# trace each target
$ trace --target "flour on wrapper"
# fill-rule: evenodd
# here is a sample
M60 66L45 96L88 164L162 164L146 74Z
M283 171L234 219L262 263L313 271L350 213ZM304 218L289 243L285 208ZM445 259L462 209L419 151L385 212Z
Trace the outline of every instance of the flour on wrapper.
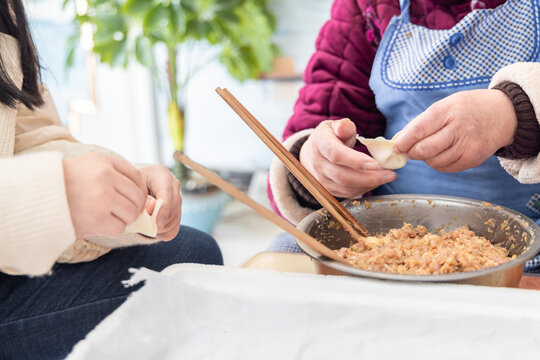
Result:
M357 136L357 138L362 144L366 146L370 153L373 158L385 169L392 170L402 168L406 164L408 160L408 156L405 154L396 154L394 151L394 140L388 140L382 137L378 137L374 139L365 138L361 136Z
M151 237L156 237L157 233L157 224L156 222L159 211L163 203L163 199L157 199L155 207L152 215L148 214L149 213L145 209L134 222L130 224L126 227L125 232L132 233L139 233Z

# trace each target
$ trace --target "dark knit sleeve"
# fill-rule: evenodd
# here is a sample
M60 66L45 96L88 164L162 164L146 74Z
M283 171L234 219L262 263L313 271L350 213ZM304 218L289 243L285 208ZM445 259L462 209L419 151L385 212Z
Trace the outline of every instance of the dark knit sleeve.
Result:
M294 194L297 200L302 206L307 207L314 209L321 208L321 205L292 173L289 170L287 173L287 178L290 184ZM296 141L290 149L291 154L298 160L300 159L300 151L302 147L309 137L310 136L305 136Z
M307 207L314 209L318 209L322 207L322 206L294 175L289 171L287 173L287 177L295 196L297 200L302 206ZM300 151L302 147L307 140L309 136L305 136L296 141L290 149L291 154L297 159L300 160ZM339 201L345 200L341 198L337 198L338 202Z
M540 127L532 104L527 94L519 85L507 81L497 85L492 88L504 92L510 99L514 107L517 118L517 126L514 138L514 142L508 146L500 149L494 154L497 156L510 159L523 159L537 156L540 152Z

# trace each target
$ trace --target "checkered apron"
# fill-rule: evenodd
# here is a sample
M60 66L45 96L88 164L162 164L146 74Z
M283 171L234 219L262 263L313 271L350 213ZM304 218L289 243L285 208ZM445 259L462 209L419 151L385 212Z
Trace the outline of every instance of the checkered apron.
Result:
M370 86L374 92L378 109L385 115L387 123L385 137L390 139L412 119L425 110L433 103L459 91L486 88L495 72L506 65L521 61L540 61L539 0L511 0L494 9L472 11L450 30L433 30L413 24L409 20L409 0L401 0L401 15L392 19L385 32L379 47L371 73ZM410 161L404 168L397 170L397 180L378 189L376 194L398 194L415 193L459 196L478 199L508 207L520 212L540 223L540 184L529 185L521 184L503 170L495 156L494 155L479 167L454 174L437 172L421 161ZM540 256L526 263L526 271L540 270Z

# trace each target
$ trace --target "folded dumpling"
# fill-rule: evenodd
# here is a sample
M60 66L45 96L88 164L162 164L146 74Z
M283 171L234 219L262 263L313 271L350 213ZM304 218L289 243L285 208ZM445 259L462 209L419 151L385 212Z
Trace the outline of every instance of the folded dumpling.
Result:
M130 233L139 233L151 237L156 237L157 233L157 224L156 222L159 211L163 203L163 199L157 199L153 213L150 215L145 209L134 222L126 227L125 232Z
M402 168L406 164L408 160L408 156L405 154L396 154L394 151L394 140L388 140L382 137L378 137L374 139L370 139L359 136L356 137L362 144L366 146L371 155L383 168L391 170L396 169Z

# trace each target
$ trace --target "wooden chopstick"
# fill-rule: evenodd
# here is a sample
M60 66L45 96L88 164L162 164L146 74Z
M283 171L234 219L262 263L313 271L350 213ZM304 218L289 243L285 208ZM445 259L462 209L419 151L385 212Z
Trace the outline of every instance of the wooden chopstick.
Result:
M261 124L256 119L227 89L223 90L219 88L216 90L220 95L246 123L276 155L285 165L302 183L306 188L336 219L357 241L361 241L361 237L357 232L365 236L369 236L367 230L357 222L347 210L317 181L301 164L289 151L285 149L281 143Z
M192 169L237 200L247 205L264 218L270 221L295 237L319 253L327 257L342 263L348 264L344 259L339 256L333 251L312 237L298 229L290 223L283 219L267 208L261 205L252 199L246 194L208 169L192 160L188 157L180 152L176 152L174 156L176 160Z
M248 110L226 89L217 88L216 91L240 117L274 153L292 173L321 204L344 228L355 240L362 241L362 236L369 236L367 230L360 224L356 220L301 164Z

